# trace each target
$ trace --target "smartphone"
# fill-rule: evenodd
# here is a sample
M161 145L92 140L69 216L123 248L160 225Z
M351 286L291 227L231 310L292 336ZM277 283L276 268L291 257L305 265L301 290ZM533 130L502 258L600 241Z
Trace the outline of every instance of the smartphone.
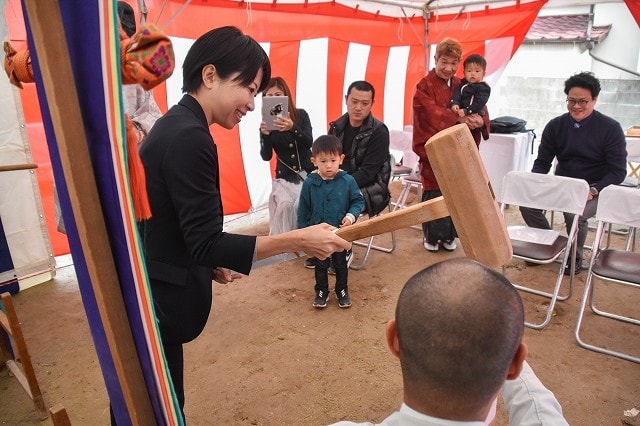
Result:
M288 117L288 96L265 96L262 100L262 116L263 120L266 124L267 130L271 131L274 130L278 130L274 124L274 120L279 116Z

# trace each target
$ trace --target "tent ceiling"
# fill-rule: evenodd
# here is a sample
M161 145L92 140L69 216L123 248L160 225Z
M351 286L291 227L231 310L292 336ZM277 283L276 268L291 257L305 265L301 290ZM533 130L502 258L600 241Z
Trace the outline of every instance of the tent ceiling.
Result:
M467 12L484 9L485 7L494 8L513 5L517 3L526 3L535 0L425 0L336 0L333 2L349 7L356 8L361 11L388 16L399 17L410 17L423 15L423 10L433 14L453 14L463 12ZM599 3L620 3L624 0L549 0L544 8L555 8L581 6L586 6ZM241 3L251 3L292 4L309 3L307 4L328 3L325 0L232 0ZM200 3L195 0L194 3Z

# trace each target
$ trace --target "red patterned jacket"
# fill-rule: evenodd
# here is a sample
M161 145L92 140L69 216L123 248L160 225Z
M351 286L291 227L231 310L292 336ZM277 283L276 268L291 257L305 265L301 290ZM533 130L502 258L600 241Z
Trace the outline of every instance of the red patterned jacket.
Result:
M459 116L450 109L450 102L454 92L460 84L459 78L453 76L450 88L446 81L436 75L434 68L427 75L418 82L413 100L413 150L420 158L420 170L424 190L440 190L424 148L426 141L438 132L456 124ZM480 129L470 130L478 147L482 136L486 140L489 135L489 115L487 110L484 117L485 126Z

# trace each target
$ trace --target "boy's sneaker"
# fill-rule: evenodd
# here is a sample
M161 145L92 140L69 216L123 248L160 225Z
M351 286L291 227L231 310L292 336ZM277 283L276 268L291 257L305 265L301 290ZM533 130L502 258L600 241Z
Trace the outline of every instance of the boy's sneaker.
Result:
M348 269L353 261L354 258L352 249L348 249L346 253L347 269Z
M316 296L313 303L313 307L318 308L325 308L327 304L327 301L329 297L329 292L324 290L318 290L316 294Z
M447 241L444 241L443 244L443 248L447 251L454 251L457 247L455 240L451 240Z
M315 263L313 259L311 258L307 258L305 261L305 268L310 269L315 269Z
M425 249L430 252L438 252L439 250L439 245L438 243L432 244L428 243L426 239L423 239L423 244Z
M336 292L338 300L339 307L342 308L346 308L350 307L352 303L348 293L348 290L344 289L341 290Z

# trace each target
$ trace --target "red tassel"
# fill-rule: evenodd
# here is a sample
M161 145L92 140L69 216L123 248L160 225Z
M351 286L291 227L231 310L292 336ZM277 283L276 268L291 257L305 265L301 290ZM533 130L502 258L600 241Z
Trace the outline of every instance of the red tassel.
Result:
M145 220L151 218L151 211L146 188L146 181L144 169L138 151L138 146L139 142L137 132L129 117L125 113L126 131L126 145L128 161L128 168L130 181L130 185L133 201L136 220Z

